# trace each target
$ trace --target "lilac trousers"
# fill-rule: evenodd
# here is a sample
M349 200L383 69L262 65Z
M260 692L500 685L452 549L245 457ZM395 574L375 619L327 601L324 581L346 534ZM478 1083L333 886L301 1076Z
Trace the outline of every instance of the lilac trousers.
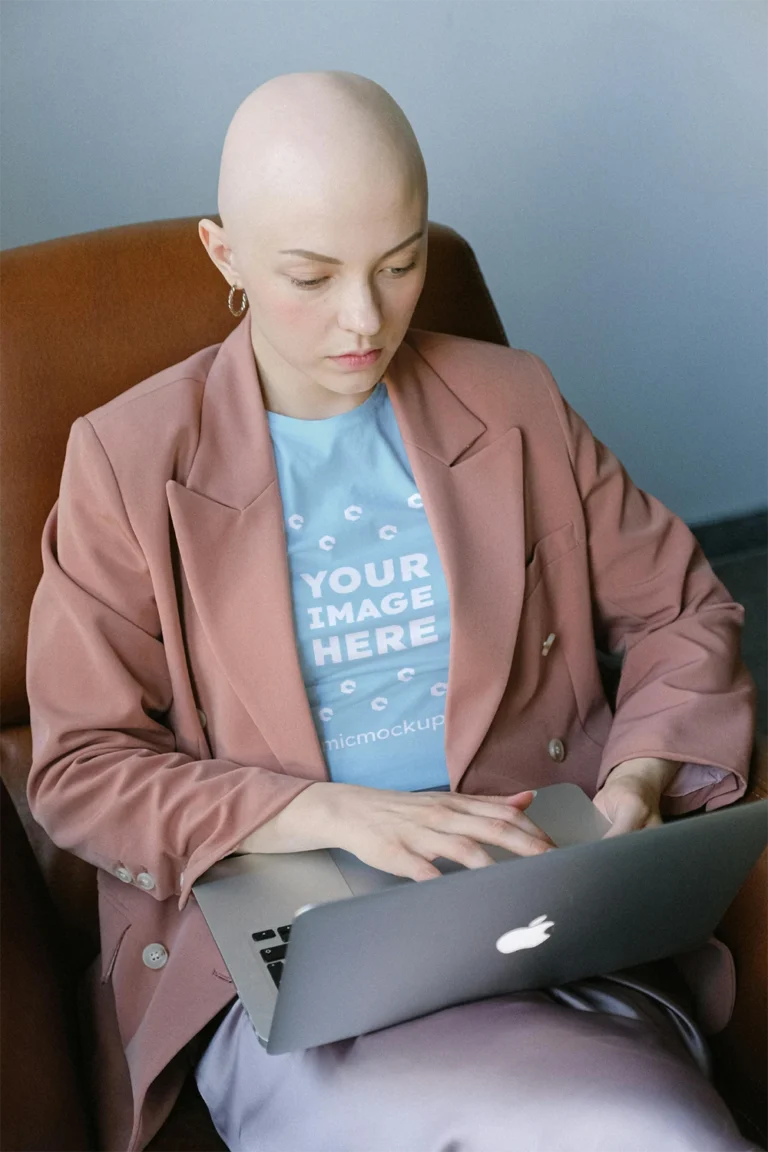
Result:
M692 1016L675 999L647 984L605 977L542 991L504 995L457 1006L354 1038L276 1056L265 1053L240 1002L236 1000L206 1048L196 1068L197 1085L221 1137L231 1152L652 1152L754 1152L756 1146L743 1138L711 1082L707 1047Z

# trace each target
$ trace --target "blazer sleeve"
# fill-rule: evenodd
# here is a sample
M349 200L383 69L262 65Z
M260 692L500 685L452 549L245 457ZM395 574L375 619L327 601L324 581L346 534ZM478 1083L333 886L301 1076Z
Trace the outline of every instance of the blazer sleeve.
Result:
M529 352L545 382L563 433L585 517L596 644L601 650L623 656L614 719L600 763L598 788L617 764L646 755L680 762L681 766L662 798L662 813L678 814L706 804L708 811L731 803L745 792L755 732L757 688L741 657L741 631L746 613L719 581L688 526L657 499L636 487L616 456L594 436L584 420L567 404L545 362Z
M163 721L174 696L150 571L128 517L109 460L90 421L82 416L72 425L66 451L59 496L47 518L42 537L43 574L33 597L28 631L27 682L33 750L27 793L32 814L58 846L109 872L126 869L135 877L146 871L156 882L150 894L160 901L176 894L183 909L192 884L208 867L232 851L244 837L272 817L313 781L221 759L196 760L175 750L175 734Z

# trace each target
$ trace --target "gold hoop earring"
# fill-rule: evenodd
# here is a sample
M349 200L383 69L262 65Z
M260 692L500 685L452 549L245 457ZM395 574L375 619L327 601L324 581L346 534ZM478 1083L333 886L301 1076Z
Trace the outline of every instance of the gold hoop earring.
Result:
M242 300L240 310L236 312L233 306L233 300L234 294L238 289L234 284L230 290L228 301L228 306L232 315L239 318L244 314L248 304L246 292L243 288L239 289L242 293Z

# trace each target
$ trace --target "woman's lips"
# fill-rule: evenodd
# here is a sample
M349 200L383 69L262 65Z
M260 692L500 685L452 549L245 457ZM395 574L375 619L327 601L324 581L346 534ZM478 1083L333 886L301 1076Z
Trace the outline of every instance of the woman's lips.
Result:
M348 355L336 357L330 357L331 360L343 367L356 368L362 368L370 366L375 363L381 353L382 349L375 349L363 356Z

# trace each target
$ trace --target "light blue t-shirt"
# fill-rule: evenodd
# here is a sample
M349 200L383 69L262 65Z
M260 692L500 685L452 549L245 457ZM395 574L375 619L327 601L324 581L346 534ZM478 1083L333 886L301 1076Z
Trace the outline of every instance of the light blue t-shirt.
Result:
M450 627L448 592L438 554L384 382L379 380L369 398L352 410L326 419L308 420L267 412L283 506L298 653L309 703L331 780L390 789L411 790L449 788L444 749L444 705L448 674Z

